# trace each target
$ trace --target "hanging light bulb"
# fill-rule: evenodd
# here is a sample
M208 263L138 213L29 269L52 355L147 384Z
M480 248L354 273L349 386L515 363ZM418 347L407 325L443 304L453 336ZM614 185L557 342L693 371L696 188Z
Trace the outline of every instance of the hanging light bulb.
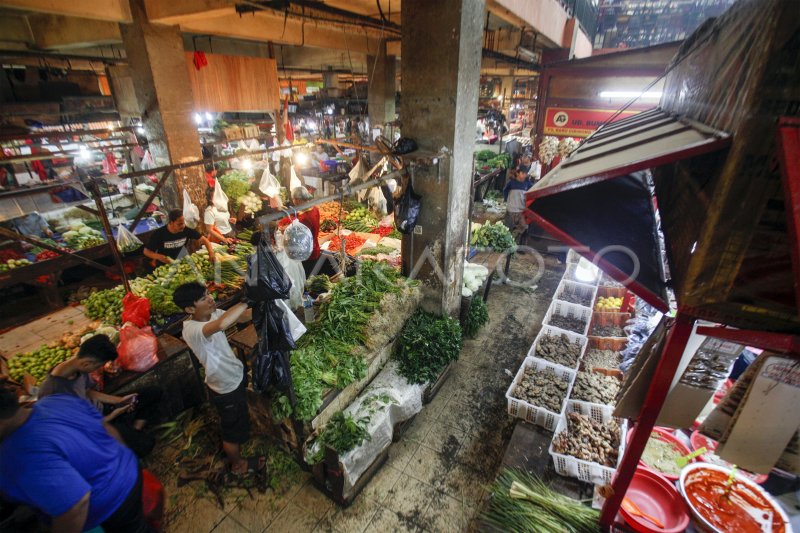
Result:
M137 133L141 135L143 135L145 134L145 130L143 126L138 126L136 129Z
M253 164L251 160L249 159L244 159L242 162L242 166L245 170L249 171L253 169Z
M90 162L91 158L91 154L87 146L81 145L79 149L79 153L75 161L81 163L86 163Z
M296 152L294 159L296 164L300 165L302 167L308 164L309 160L309 156L308 153L304 152L298 152L297 154Z
M213 120L213 116L210 112L206 112L205 115L205 119L210 122L211 121Z
M194 115L194 119L197 125L198 125L202 124L203 120L202 115L201 117L200 113L195 113Z
M599 277L599 269L583 257L582 257L576 267L575 274L575 278L579 281L592 283Z

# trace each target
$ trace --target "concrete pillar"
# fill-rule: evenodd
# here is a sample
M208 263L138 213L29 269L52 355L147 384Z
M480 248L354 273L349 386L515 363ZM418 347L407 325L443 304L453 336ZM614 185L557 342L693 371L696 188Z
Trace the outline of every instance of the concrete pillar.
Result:
M377 56L367 56L367 73L369 78L368 97L368 108L371 128L382 127L384 123L395 121L395 101L396 57L386 54L386 42L381 42Z
M129 0L133 21L129 24L119 24L133 79L135 92L142 115L143 124L151 153L157 165L177 164L202 158L199 138L193 118L195 112L192 91L188 74L181 32L178 26L155 25L148 22L142 0ZM194 202L202 211L205 205L205 191L207 186L202 165L174 172L175 179L168 181L162 190L162 197L169 208L182 206L182 190L186 189Z
M404 0L401 9L403 31L402 40L402 61L403 99L401 114L404 135L416 140L421 151L409 158L413 168L414 191L423 196L422 209L414 236L404 236L404 272L410 273L415 271L423 286L423 308L457 317L460 305L463 266L469 220L468 211L471 187L471 169L479 86L485 0Z
M334 88L339 88L339 74L333 71L323 72L323 86L325 89Z

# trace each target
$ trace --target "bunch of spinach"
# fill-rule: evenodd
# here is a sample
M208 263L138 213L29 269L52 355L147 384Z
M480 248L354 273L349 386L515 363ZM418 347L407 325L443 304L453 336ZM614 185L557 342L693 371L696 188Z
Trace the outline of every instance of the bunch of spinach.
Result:
M315 464L321 462L324 456L324 451L326 446L336 451L340 456L362 444L366 440L372 440L366 428L370 418L364 417L356 420L340 411L334 415L314 442L310 449L314 451L307 456L308 464Z
M464 335L471 338L475 336L482 326L483 327L489 320L488 309L484 300L480 297L473 297L471 301L469 309L463 325L463 331Z
M434 381L449 363L457 359L462 345L462 332L458 321L446 316L441 317L419 310L406 323L400 335L398 351L396 355L399 365L399 372L411 383L419 384Z

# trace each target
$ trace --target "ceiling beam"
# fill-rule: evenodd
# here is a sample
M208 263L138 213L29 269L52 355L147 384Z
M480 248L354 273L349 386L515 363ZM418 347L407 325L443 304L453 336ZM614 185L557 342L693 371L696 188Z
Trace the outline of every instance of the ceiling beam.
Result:
M557 0L540 0L536 2L532 2L525 0L487 0L486 8L492 14L516 26L532 28L537 32L537 44L545 48L560 48L566 23L569 17Z
M201 19L211 18L234 14L236 1L234 0L145 0L145 7L148 20L153 23L176 25Z
M82 0L0 0L0 7L49 14L109 21L114 22L132 22L128 0Z
M28 16L28 19L36 47L45 50L80 48L103 45L120 43L122 39L118 23L99 20L55 15L38 14Z
M0 40L4 43L18 43L33 44L34 38L30 28L26 17L22 16L2 16L0 19Z

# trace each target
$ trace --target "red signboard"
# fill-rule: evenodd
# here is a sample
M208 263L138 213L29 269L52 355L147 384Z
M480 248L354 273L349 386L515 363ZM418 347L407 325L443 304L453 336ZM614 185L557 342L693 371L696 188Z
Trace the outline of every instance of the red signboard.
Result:
M546 111L544 129L544 134L549 135L575 137L586 137L596 130L617 112L617 110L548 107ZM639 113L641 111L624 111L615 117L614 121Z

